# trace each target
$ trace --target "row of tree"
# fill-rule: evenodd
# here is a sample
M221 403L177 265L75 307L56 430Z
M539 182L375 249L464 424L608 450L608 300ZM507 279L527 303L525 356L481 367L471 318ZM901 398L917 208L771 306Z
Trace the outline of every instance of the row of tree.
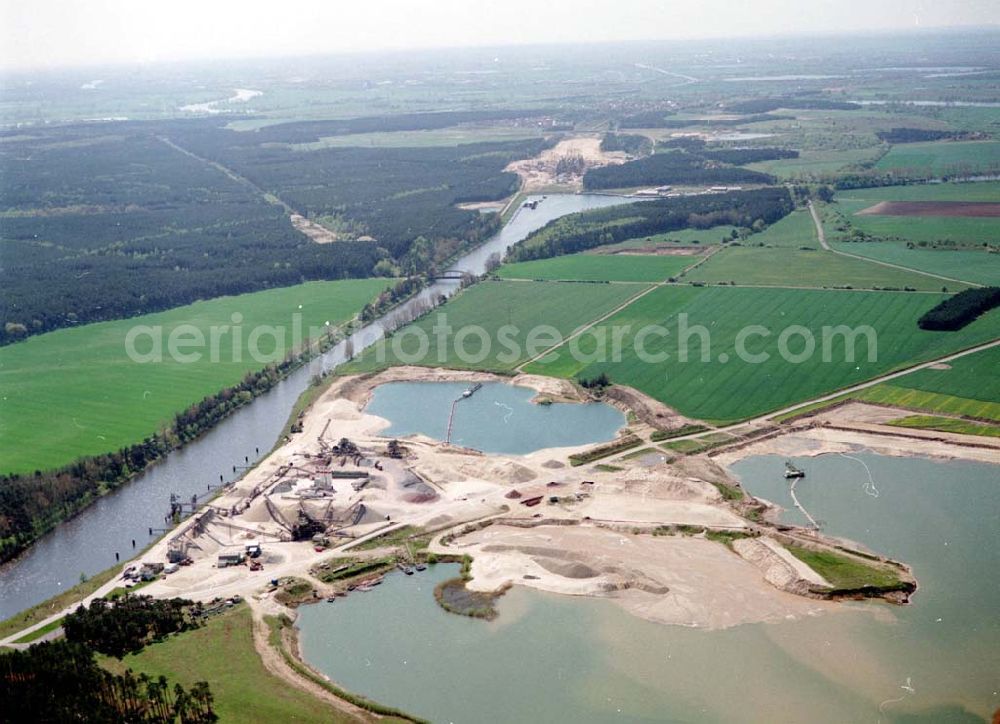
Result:
M1000 287L985 287L965 290L943 301L919 318L918 325L921 329L937 331L954 331L963 328L987 312L1000 306Z
M781 109L827 110L860 110L864 107L854 102L833 100L825 98L786 96L787 97L759 98L731 103L726 106L727 111L732 113L749 114L759 114Z
M880 140L892 144L899 144L934 141L954 138L961 135L951 131L900 127L887 130L881 130L876 133Z

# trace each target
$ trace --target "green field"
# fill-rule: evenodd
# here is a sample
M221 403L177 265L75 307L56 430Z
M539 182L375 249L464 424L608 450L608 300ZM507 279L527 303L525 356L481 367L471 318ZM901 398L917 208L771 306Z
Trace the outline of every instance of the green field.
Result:
M382 147L387 148L456 146L464 144L518 140L539 137L542 133L525 128L494 126L487 127L475 126L457 126L444 129L361 133L323 137L312 143L291 144L291 148L300 151L309 151L327 148L360 147Z
M938 142L914 143L895 145L877 164L878 169L916 169L938 175L954 172L958 168L965 170L989 169L991 164L1000 163L1000 142L992 141L978 141L962 142L940 141Z
M852 589L868 586L889 587L900 583L898 574L889 568L866 563L860 560L831 551L818 551L792 544L785 544L785 548L827 581L834 589Z
M893 384L882 384L859 392L852 397L858 400L916 410L979 418L1000 422L1000 403L904 387L910 379L920 373L914 373Z
M840 150L806 150L801 152L799 158L781 159L748 164L747 168L772 174L782 179L791 179L801 176L815 174L832 174L847 165L869 160L877 154L877 147Z
M819 250L812 251L738 247L723 250L683 277L687 281L701 281L710 283L734 281L738 284L786 286L848 286L858 289L870 289L874 287L911 288L922 291L941 291L942 280L912 272L888 267ZM963 290L967 286L956 282L948 284L951 291Z
M819 245L816 234L815 226L808 210L799 209L761 231L748 237L743 243L747 246L764 246L783 247L795 249L806 247L818 249Z
M850 225L870 234L887 239L929 243L950 240L958 243L980 245L984 243L1000 244L1000 219L984 217L904 216L876 215L858 215L859 212L880 201L869 199L839 199L835 208L845 215ZM841 233L827 225L828 241L837 241Z
M586 253L599 253L627 249L646 248L657 245L674 245L678 246L707 245L717 244L724 240L729 240L736 227L725 225L702 229L686 229L630 239L593 249Z
M869 200L873 204L879 201L969 201L996 202L1000 195L1000 182L991 181L987 182L957 182L878 187L847 190L838 192L835 198L851 200Z
M988 251L1000 247L1000 218L977 218L856 215L861 211L882 201L994 201L1000 197L1000 182L922 184L843 191L837 194L836 203L828 207L824 223L832 248L856 255L979 284L994 284L1000 282L1000 255ZM865 242L847 241L852 227L876 237L879 241ZM835 211L842 215L840 219L830 211Z
M504 265L499 270L499 277L510 279L610 281L659 282L675 276L685 268L697 262L700 257L687 255L670 255L574 254L546 259Z
M417 335L403 331L395 336L397 341L384 345L384 361L379 360L379 345L370 348L354 362L344 368L345 372L364 371L397 364L415 364L469 369L510 370L531 357L527 349L528 333L544 325L550 326L566 337L580 326L600 317L647 287L642 285L515 281L486 281L470 288L410 327L427 338L426 352L421 353L421 342ZM465 361L458 359L455 353L458 331L471 326L480 327L490 338L490 348L482 355L479 335L472 334L460 344L470 353ZM498 339L497 330L509 324L517 329L509 338L518 349L514 355ZM439 337L432 329L442 316L453 330L444 347L439 347ZM537 354L545 350L548 334L537 337Z
M889 425L906 428L931 430L952 433L993 437L1000 437L1000 426L990 425L952 417L925 415L914 415L889 422Z
M906 242L883 242L842 243L834 242L830 245L837 250L872 259L978 284L996 285L1000 284L1000 253L966 249L953 250L915 247L909 249ZM949 286L949 290L956 290L961 287L941 281L942 286Z
M251 612L242 606L212 618L201 628L170 637L165 641L150 645L137 654L127 656L120 662L114 659L102 659L102 665L116 673L130 667L136 674L145 673L153 678L165 675L170 682L189 687L198 681L208 681L214 698L213 707L221 722L257 722L269 724L275 722L348 722L354 720L319 700L271 674L264 666L253 645Z
M577 361L565 346L526 367L527 372L570 378L607 373L613 381L632 386L692 417L721 422L747 418L861 382L898 368L994 338L1000 333L1000 312L993 312L956 333L923 332L916 325L916 319L942 299L940 295L877 292L709 287L659 287L598 326L632 325L625 337L621 361ZM869 362L864 335L858 337L855 361L847 361L843 337L836 337L828 346L830 362L823 362L822 326L871 326L877 335L877 360ZM780 356L777 341L782 330L792 325L804 325L816 340L816 352L803 361L793 362ZM749 354L768 353L770 358L755 364L740 360L734 352L736 335L749 325L762 325L772 333L766 338L754 337L745 345ZM703 362L700 336L690 336L688 362L680 361L679 314L687 314L687 328L702 324L709 331L708 360ZM641 327L657 323L669 332L668 336L652 335L644 341L648 355L670 354L665 361L642 361L634 348L634 335ZM577 344L582 355L594 353L597 343L589 332ZM793 355L803 349L802 339L797 337L787 345Z
M284 344L278 346L279 358L292 348L293 314L301 314L304 333L329 321L333 326L352 317L388 284L382 279L311 283L251 294L216 299L134 319L94 324L47 333L0 349L0 458L3 472L27 472L66 464L81 456L106 452L138 442L168 424L175 413L211 394L238 382L247 372L264 367L266 362L255 362L248 353L252 330L259 325L271 325L284 330ZM217 362L212 361L207 350L199 362L183 363L170 359L167 341L171 331L186 323L198 328L209 343L209 328L221 325L241 328L242 342L233 356L234 330L219 335ZM125 350L126 334L137 325L161 326L163 331L163 361L140 364L131 360ZM275 351L274 338L262 333L257 348L266 355ZM135 347L140 353L152 350L149 338L140 338ZM239 326L231 320L234 313L243 315Z

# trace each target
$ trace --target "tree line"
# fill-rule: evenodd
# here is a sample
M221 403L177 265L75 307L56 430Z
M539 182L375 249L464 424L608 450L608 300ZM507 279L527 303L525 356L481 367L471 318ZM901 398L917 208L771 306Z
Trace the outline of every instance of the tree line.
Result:
M584 188L591 190L669 184L704 185L727 184L768 184L773 182L773 177L767 174L735 166L721 165L698 154L678 149L658 153L619 165L612 165L590 169L583 178Z
M41 721L126 722L199 724L216 721L218 717L212 709L213 699L208 682L197 682L189 690L177 683L171 688L165 676L153 679L144 674L136 676L130 669L121 675L113 674L96 664L94 652L120 659L170 635L195 628L202 613L201 605L182 599L157 600L147 596L131 596L127 594L113 601L98 597L87 607L81 605L62 620L65 639L35 644L26 650L0 654L0 697L5 721Z
M647 111L622 117L618 123L619 128L627 129L646 128L656 128L679 129L701 126L708 127L725 127L747 125L757 123L780 120L794 120L792 116L767 113L760 113L748 115L733 119L710 118L694 119L676 119L668 117L673 113L658 111Z
M780 109L824 110L860 110L864 107L854 102L842 101L820 98L796 97L780 97L776 98L761 98L748 100L727 104L726 110L732 113L749 114L761 114Z
M213 709L213 697L208 682L198 682L188 689L178 683L171 687L165 677L152 678L143 673L136 675L129 669L120 675L113 674L97 664L93 649L82 643L60 640L38 643L25 650L14 650L0 655L0 700L4 722L127 722L136 724L204 724L219 720Z

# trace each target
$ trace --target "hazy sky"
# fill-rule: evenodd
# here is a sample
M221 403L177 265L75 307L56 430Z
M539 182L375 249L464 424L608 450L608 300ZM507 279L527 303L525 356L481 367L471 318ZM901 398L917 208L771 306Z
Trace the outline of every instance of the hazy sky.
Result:
M671 38L717 37L992 24L1000 24L1000 0L600 0L331 0L0 0L0 67L16 68L144 61L331 53L357 50Z

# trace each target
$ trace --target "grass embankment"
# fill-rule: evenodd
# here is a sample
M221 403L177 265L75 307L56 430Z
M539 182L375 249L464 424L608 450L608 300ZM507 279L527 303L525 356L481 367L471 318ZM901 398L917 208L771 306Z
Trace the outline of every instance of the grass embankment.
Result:
M703 527L705 526L680 524L676 525L659 526L650 532L655 536L668 536L679 535L687 537L702 535L707 540L719 543L731 548L733 541L744 538L756 537L760 534L737 530L716 530Z
M37 629L30 633L15 640L14 643L19 644L24 644L33 642L60 628L63 623L64 618L59 618Z
M786 549L831 584L835 591L846 591L860 589L877 589L886 591L897 590L907 587L895 570L888 566L864 562L848 556L830 551L819 551L793 544L784 543Z
M104 658L101 663L108 669L119 673L127 667L155 678L162 675L187 687L198 681L209 681L214 699L214 708L222 722L257 722L270 724L276 722L350 722L354 719L274 676L265 668L254 647L251 612L246 606L241 606L209 619L204 626L147 646L138 654L126 656L122 661Z
M115 566L92 576L85 581L71 588L5 620L0 623L0 638L4 638L16 632L38 623L90 595L106 583L116 577L120 570L121 566Z
M666 450L683 454L696 454L735 440L735 436L722 432L714 432L695 439L679 440L664 443L661 447Z
M310 573L325 583L333 584L361 578L370 578L389 571L399 563L408 564L419 561L435 561L437 556L425 553L433 535L416 526L405 526L369 540L352 548L350 553L386 548L397 549L393 554L373 558L357 557L352 555L327 559L313 567Z
M678 428L671 430L658 430L653 432L650 437L650 441L654 442L658 442L688 435L702 432L708 429L705 425L693 424L688 423Z
M894 370L984 342L1000 335L1000 310L990 312L958 332L930 332L917 328L916 320L945 296L905 293L779 289L659 287L596 326L594 333L580 337L577 356L565 345L524 368L526 372L573 379L598 377L602 372L618 383L632 386L691 418L720 423L737 421L832 392ZM631 326L623 340L621 361L592 361L602 333L610 340L613 327ZM853 361L848 354L844 334L830 334L824 343L824 327L833 331L842 325L852 330L869 328L873 331L875 359L869 361L868 335L856 334ZM632 335L648 325L661 325L668 334L646 336L642 349L647 355L668 356L655 364L639 357ZM800 332L785 338L787 355L778 347L783 332L796 325L806 328L815 343L812 354L800 355L807 349ZM746 338L745 352L755 357L738 354L736 339L751 325L759 325L768 333ZM973 378L988 384L987 377L997 377L991 370L977 370ZM688 334L680 327L684 318ZM699 324L703 334L692 331ZM687 362L680 358L687 351Z
M83 456L103 453L137 443L169 424L176 413L207 396L238 383L248 372L262 369L267 363L250 358L251 337L260 351L278 361L293 348L293 314L301 314L303 336L312 328L325 329L350 319L388 283L384 278L330 282L313 282L292 287L200 302L158 314L50 332L0 349L0 397L4 398L0 421L0 458L4 472L27 472L58 467ZM162 328L162 362L135 363L126 353L126 334L140 325ZM197 335L193 332L181 338L180 352L202 352L200 360L185 363L170 358L168 341L172 332L188 324L204 337L205 345L196 348L183 343ZM150 336L140 335L135 342L136 352L151 352ZM210 347L212 329L216 329L218 354L213 362ZM277 337L260 331L265 324L275 327ZM242 339L233 351L237 325ZM233 314L243 315L238 325L233 322Z
M572 466L579 466L614 455L641 445L644 441L636 435L628 434L612 442L589 449L580 453L576 453L569 456L569 461Z
M389 546L407 545L411 550L424 550L429 543L430 538L422 528L415 526L407 525L383 535L370 539L351 548L352 551L363 551Z
M274 597L277 602L289 608L294 608L302 603L316 599L316 593L313 584L306 580L293 577L284 580L276 591Z

